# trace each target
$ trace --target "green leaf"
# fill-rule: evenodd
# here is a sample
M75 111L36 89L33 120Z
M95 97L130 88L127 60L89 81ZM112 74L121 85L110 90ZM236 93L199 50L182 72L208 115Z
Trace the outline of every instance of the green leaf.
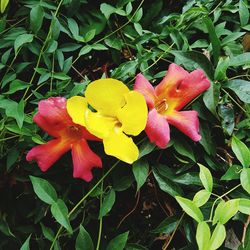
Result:
M240 198L239 201L239 210L240 212L245 214L248 215L250 214L250 199Z
M77 39L79 35L79 28L77 23L74 19L70 18L67 19L68 25L68 27L74 38Z
M229 66L235 66L233 67L248 65L246 64L250 64L250 52L247 52L243 53L239 55L232 57L229 59Z
M94 250L94 245L90 235L89 234L81 224L79 228L79 233L76 239L75 249L78 250L83 250L83 246L84 246L84 250Z
M224 204L218 219L219 219L220 224L224 224L228 222L238 211L239 205L239 199L233 199L224 203Z
M209 199L211 194L211 192L210 192L205 189L198 191L195 195L193 199L194 204L198 207L200 207L204 205Z
M31 236L30 234L29 236L23 244L20 249L21 250L30 250L29 243Z
M24 44L29 43L33 41L34 35L32 34L21 34L23 35L19 35L16 39L14 43L14 46L15 54L17 54L18 49L24 45Z
M112 6L106 3L102 3L100 7L101 12L103 13L107 20L109 19L110 15L116 12L116 8L115 8Z
M228 170L226 172L221 178L221 180L225 180L229 181L230 180L239 179L240 177L240 172L242 168L240 165L234 165L230 166Z
M211 173L208 168L207 168L201 164L198 164L200 168L200 171L199 176L202 183L204 187L207 191L211 193L213 188L213 179Z
M241 37L246 33L244 32L233 32L233 33L225 37L222 41L222 46L228 45L226 44L236 40Z
M189 145L185 139L175 139L174 142L174 147L177 152L182 155L187 157L193 161L194 162L196 161L195 158L192 147Z
M67 229L70 234L73 232L68 218L68 209L63 200L59 199L57 201L52 203L51 208L51 212L53 216L56 220L59 223L64 227Z
M245 0L240 0L239 3L239 10L240 22L242 27L248 24L249 18L249 11L248 7L244 1Z
M57 200L57 194L55 190L51 184L48 181L38 177L30 176L31 181L33 186L34 191L39 198L46 203L51 205L53 203Z
M153 233L159 234L158 233L170 234L175 230L179 220L180 219L176 216L171 216L167 218L162 221L156 228L151 231Z
M122 250L124 249L128 238L129 232L126 232L117 236L109 242L106 250Z
M79 55L79 57L88 53L92 50L92 47L89 45L87 45L83 47L80 51L78 57Z
M248 168L250 165L250 151L248 147L235 136L233 136L231 146L233 151L237 158L241 163L244 168Z
M45 238L52 242L53 242L55 236L53 231L51 231L53 230L45 226L41 223L40 223L42 231L43 234Z
M134 23L134 27L138 34L141 35L143 34L143 30L141 24L139 23Z
M139 159L134 163L132 167L133 173L137 183L137 191L141 188L146 181L148 175L149 169L148 161L144 159Z
M97 43L98 44L95 44L91 45L91 48L95 50L101 51L102 50L108 50L108 49L105 45Z
M155 144L148 142L150 141L145 141L140 145L139 150L139 159L144 156L147 155L152 152L155 148L156 147Z
M184 211L191 217L198 222L198 223L203 221L203 215L200 209L198 208L194 202L188 199L178 196L175 197L175 198Z
M4 93L5 94L12 94L20 90L26 89L29 85L30 87L30 85L23 81L17 79L11 82L9 87L9 91Z
M183 193L182 189L175 183L172 181L163 176L160 175L156 169L153 169L153 173L156 180L161 190L169 194L174 197L178 195L182 195Z
M110 190L105 196L103 200L103 203L100 209L99 214L99 219L106 215L112 208L115 202L116 195L114 189L110 189Z
M7 170L10 170L11 166L16 162L19 156L19 152L20 153L16 148L14 148L8 152L6 166Z
M62 72L56 72L58 73L54 73L53 76L55 79L62 80L69 80L70 78L71 77Z
M226 237L226 233L225 226L220 224L221 223L218 223L213 232L210 240L208 245L211 246L207 249L210 250L215 250L219 248L223 243Z
M224 211L224 207L225 201L223 200L221 200L219 204L217 206L215 210L213 218L212 225L214 225L218 222L220 217L222 216L221 213L222 215Z
M205 92L203 96L203 100L206 106L211 112L216 117L218 117L217 112L216 110L218 105L220 93L220 85L221 84L212 82L209 89Z
M208 248L209 244L209 242L211 235L210 229L208 225L205 221L201 221L203 222L198 223L196 234L196 238L197 244L199 248L199 250L204 250Z
M44 12L43 8L39 5L38 5L34 7L33 6L30 12L30 28L33 32L35 34L39 31L42 25L44 16Z
M141 7L136 13L133 18L132 21L134 23L138 23L141 19L143 15L143 10Z
M95 29L93 29L89 30L85 35L84 38L85 42L89 42L90 41L95 37L96 31Z
M216 33L215 30L212 20L207 16L203 19L208 30L210 41L212 45L212 50L214 62L215 65L217 65L220 53L221 46L219 38L218 38Z
M234 79L236 80L232 80L228 81L221 86L224 88L228 88L235 92L236 95L238 96L240 100L246 103L250 103L250 81L243 80L239 79ZM250 58L250 54L249 52L249 56ZM250 64L250 61L249 62Z
M244 168L241 173L240 175L240 179L242 187L250 194L250 168Z
M1 6L0 5L1 8L1 12L2 14L5 10L9 2L9 0L1 0L1 4L0 2Z

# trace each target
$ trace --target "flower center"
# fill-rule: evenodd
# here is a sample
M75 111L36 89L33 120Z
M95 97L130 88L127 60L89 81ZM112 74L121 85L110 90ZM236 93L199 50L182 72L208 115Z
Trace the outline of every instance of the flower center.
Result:
M165 112L168 108L167 100L164 98L164 99L157 101L155 105L155 110L156 108L157 112L161 114Z
M67 132L68 138L69 136L71 140L80 140L78 139L82 137L82 133L80 129L76 126L72 125L72 126L67 127Z

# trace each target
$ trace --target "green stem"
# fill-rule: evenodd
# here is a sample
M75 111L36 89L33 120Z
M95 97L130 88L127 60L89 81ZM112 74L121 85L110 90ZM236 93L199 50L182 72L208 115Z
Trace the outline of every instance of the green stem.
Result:
M79 202L75 205L69 213L68 216L69 218L76 210L86 199L102 182L110 173L118 164L120 161L118 160L102 177L91 189ZM60 234L63 229L63 228L61 225L60 227L56 234L50 247L50 250L52 250L56 242L56 241Z
M231 189L227 192L224 194L220 196L219 195L217 199L216 197L216 199L213 203L210 214L209 221L212 221L212 219L214 208L218 200L222 199L222 198L230 193L242 185L240 184L238 184L238 185Z
M102 224L103 226L102 221L103 223L102 216L99 221L99 229L97 243L96 250L99 250L101 241L102 229ZM102 180L101 187L100 202L100 210L102 206L103 190L103 182Z

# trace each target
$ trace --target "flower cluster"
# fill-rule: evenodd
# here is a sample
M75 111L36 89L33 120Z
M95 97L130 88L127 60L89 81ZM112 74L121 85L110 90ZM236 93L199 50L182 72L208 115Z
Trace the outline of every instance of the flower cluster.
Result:
M131 136L138 136L144 129L151 143L155 143L159 148L165 148L170 140L170 133L169 124L174 126L193 140L200 141L198 116L197 112L192 110L184 111L180 111L183 107L200 94L210 87L210 83L201 69L189 73L179 66L175 64L171 64L166 75L160 83L154 88L142 74L137 74L134 90L129 90L127 86L120 81L110 78L97 80L89 84L85 92L85 97L79 96L74 96L67 100L62 97L52 97L46 100L40 101L38 107L38 113L32 118L44 131L55 138L44 144L36 146L29 151L26 157L28 161L36 160L41 170L45 171L52 165L65 153L71 150L74 170L72 175L76 178L81 178L89 182L93 177L92 172L92 168L97 167L102 167L102 163L101 158L92 151L88 145L87 141L102 141L104 146L105 153L130 164L137 160L139 155L139 151Z

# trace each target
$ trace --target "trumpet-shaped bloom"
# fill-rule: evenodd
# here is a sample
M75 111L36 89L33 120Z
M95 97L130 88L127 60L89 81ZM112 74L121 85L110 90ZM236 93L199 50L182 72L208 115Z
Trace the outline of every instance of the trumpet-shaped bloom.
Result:
M148 119L145 131L151 142L156 144L159 148L165 148L170 140L170 135L169 124L174 126L194 141L198 141L202 138L199 133L199 128L198 113L195 111L179 111L188 103L210 87L210 83L204 74L202 70L198 69L190 73L186 71L181 67L175 64L171 64L166 75L160 83L154 88L142 74L137 75L134 89L144 95L149 109Z
M102 163L100 157L95 154L89 147L86 140L100 140L89 133L84 127L74 123L68 114L66 108L66 99L62 97L53 97L45 100L40 101L38 105L38 113L32 118L38 125L40 127L50 135L55 138L44 144L36 146L29 151L26 157L27 161L35 160L42 171L46 171L52 165L65 153L70 150L72 155L73 163L73 174L74 178L81 178L89 182L93 176L91 170L95 167L102 167Z
M123 161L130 164L138 159L139 152L137 147L129 135L135 136L145 129L147 118L147 106L143 95L135 91L131 91L120 81L110 78L97 80L89 84L85 92L85 97L76 96L71 98L67 101L67 109L74 122L84 126L94 135L103 140L105 154L114 156ZM88 104L96 111L93 111L88 108L87 104Z

